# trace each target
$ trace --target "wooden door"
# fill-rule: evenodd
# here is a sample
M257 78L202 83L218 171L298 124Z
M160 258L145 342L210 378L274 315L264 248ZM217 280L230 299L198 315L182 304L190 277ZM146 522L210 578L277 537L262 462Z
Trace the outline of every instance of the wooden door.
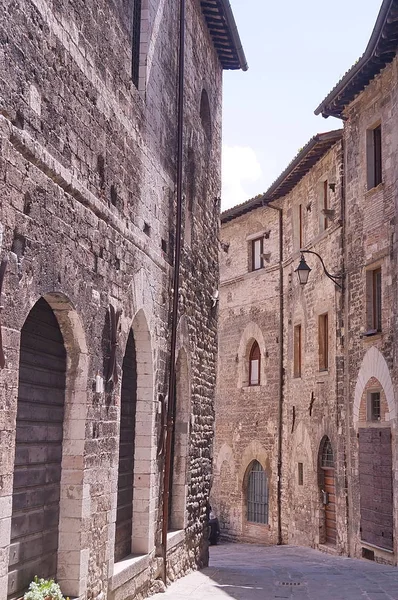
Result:
M49 305L42 298L35 305L28 316L21 333L18 399L16 426L16 445L14 471L11 540L9 558L8 598L21 596L35 575L46 578L55 577L57 568L58 530L65 388L66 364L66 353L62 336L56 319Z
M133 332L130 331L123 362L123 372L121 390L121 403L120 426L118 481L117 508L114 558L116 563L131 554L132 546L133 502L134 469L135 432L137 388L136 353Z
M335 477L333 468L323 468L324 490L326 492L325 517L325 540L327 544L336 544L336 507L335 500L336 502L335 489Z

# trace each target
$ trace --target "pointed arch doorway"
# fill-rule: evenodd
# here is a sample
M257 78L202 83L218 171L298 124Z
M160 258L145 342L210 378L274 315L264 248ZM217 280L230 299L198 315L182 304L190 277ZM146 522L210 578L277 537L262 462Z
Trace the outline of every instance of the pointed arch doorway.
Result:
M49 304L42 297L30 311L21 332L17 413L11 530L8 577L8 599L21 596L35 575L47 578L56 578L59 529L61 469L66 377L66 351L62 334L55 316Z
M336 504L335 481L335 462L333 448L329 438L326 435L321 442L318 461L319 467L319 484L321 496L322 507L321 511L320 534L320 543L336 546Z

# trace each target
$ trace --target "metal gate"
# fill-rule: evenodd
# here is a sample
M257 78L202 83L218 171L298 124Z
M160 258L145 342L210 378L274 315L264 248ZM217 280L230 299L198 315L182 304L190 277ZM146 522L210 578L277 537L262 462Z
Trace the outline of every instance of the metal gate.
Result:
M62 336L56 319L47 301L40 299L29 314L21 332L18 399L16 427L16 445L14 471L11 541L9 559L8 598L21 596L35 575L46 578L55 577L57 566L59 511L66 366L66 353Z
M123 362L123 372L121 390L121 404L120 427L118 482L117 507L114 560L117 562L131 554L132 540L133 499L134 469L135 430L137 387L136 352L133 332L130 331Z
M247 520L250 522L268 524L268 494L267 477L265 472L261 465L258 461L254 461L249 475L247 495Z

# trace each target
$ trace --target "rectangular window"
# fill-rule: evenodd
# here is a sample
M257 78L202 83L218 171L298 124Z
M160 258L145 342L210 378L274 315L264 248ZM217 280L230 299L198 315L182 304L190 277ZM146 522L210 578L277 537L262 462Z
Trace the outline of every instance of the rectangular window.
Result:
M262 258L263 250L263 237L251 241L251 270L254 271L263 268L263 256Z
M367 130L367 177L368 189L374 188L382 182L382 148L381 125L380 125L372 129Z
M142 0L133 0L133 12L132 35L132 80L135 86L138 88L139 82L140 50L141 26L141 4Z
M301 324L294 326L294 377L301 377L302 344L301 335Z
M329 348L328 345L328 313L318 316L318 343L319 365L319 370L324 371L328 369Z
M299 231L299 245L300 249L303 248L303 242L304 244L303 237L303 206L300 204L298 208Z
M325 212L329 209L328 194L328 181L326 180L322 183L321 200L321 231L325 231L328 227L328 219Z
M368 398L368 421L380 421L381 417L380 391L374 391L369 393Z
M302 486L303 484L303 463L299 462L298 465L298 485Z
M381 268L367 271L366 276L366 290L367 312L367 327L368 333L374 333L382 331L382 281Z

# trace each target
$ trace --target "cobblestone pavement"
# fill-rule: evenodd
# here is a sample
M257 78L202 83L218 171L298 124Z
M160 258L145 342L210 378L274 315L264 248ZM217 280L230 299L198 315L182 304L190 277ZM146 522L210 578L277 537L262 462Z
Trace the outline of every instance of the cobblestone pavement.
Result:
M210 548L210 566L202 571L192 573L172 584L165 593L157 594L151 598L158 600L169 598L176 600L213 600L217 599L254 600L292 599L299 600L398 600L398 569L365 560L359 560L332 556L312 549L288 546L272 547L244 544L222 544Z

